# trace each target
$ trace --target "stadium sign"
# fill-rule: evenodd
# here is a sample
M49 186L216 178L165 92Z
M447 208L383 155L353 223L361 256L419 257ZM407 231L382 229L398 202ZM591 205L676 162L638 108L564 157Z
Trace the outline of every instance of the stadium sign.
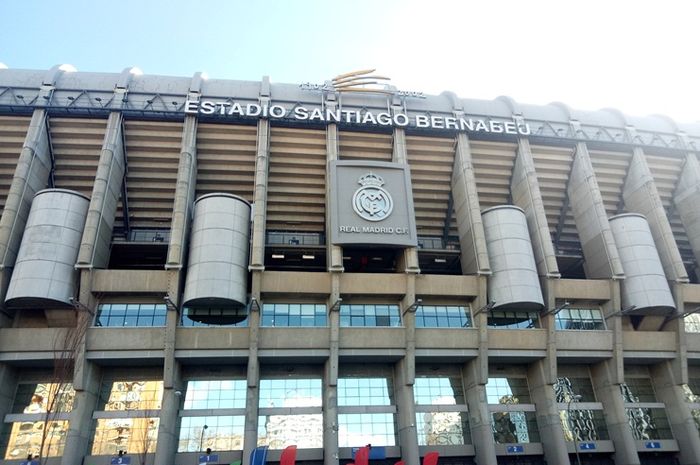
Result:
M359 110L310 108L299 105L290 108L280 105L263 105L252 103L244 104L236 102L204 100L186 100L184 108L185 114L237 117L249 117L303 121L314 123L340 123L377 126L402 127L408 127L518 135L528 136L531 132L528 124L509 121L463 117L434 115L423 113L409 115L404 113L374 112L370 110Z

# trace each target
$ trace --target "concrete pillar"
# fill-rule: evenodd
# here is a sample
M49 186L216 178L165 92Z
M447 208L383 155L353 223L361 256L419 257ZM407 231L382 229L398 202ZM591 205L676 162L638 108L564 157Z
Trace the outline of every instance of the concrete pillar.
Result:
M539 275L558 278L560 275L542 198L529 142L526 138L518 138L518 148L510 186L513 203L525 212L531 241Z
M488 400L486 392L486 386L489 377L487 311L483 311L474 317L474 323L479 335L478 344L478 354L476 358L466 363L463 368L463 382L465 389L465 396L469 411L469 418L472 441L475 448L475 456L477 465L497 465L495 443L491 423L491 415L488 409ZM473 303L474 312L480 309L487 304L487 276L478 276L478 294Z
M250 454L257 446L257 437L259 402L260 363L258 357L260 318L260 307L256 308L252 306L248 316L249 324L249 351L247 371L246 407L242 459L242 465L250 465ZM251 297L260 302L260 293L262 277L262 271L255 270L252 274L252 282Z
M327 262L329 271L334 272L340 272L344 271L342 253L342 247L330 244L330 222L332 205L331 198L331 190L333 186L330 185L330 162L339 159L339 145L337 124L331 123L326 126L326 157L327 161L326 168L326 200L325 204L326 210L326 230L327 252ZM335 94L328 94L326 101L326 105L329 111L335 111L337 107L335 98Z
M184 391L181 379L181 372L179 363L175 358L175 339L179 315L177 310L179 305L177 300L179 285L179 276L181 272L177 270L169 271L170 276L168 294L171 298L172 305L168 304L168 309L166 317L165 335L164 340L163 395L161 411L159 413L159 423L157 439L157 447L155 451L154 465L168 465L173 463L177 449L179 434L179 410L182 404L182 392Z
M666 361L650 367L651 377L658 402L664 402L667 417L680 450L679 457L681 465L696 465L700 459L700 437L690 408L686 400L682 385L674 376L672 362Z
M37 109L33 113L25 139L23 147L20 153L0 221L0 285L0 307L4 307L5 295L25 227L33 196L40 190L46 188L52 165L47 124L47 116L45 110Z
M113 112L109 116L105 135L94 182L77 261L76 268L108 268L113 227L125 174L126 154L123 142L123 121L121 113Z
M392 160L394 163L409 164L406 147L405 132L404 128L394 128L393 133L393 145ZM400 264L397 269L406 273L420 273L418 257L417 247L408 247L403 250L403 256L399 260ZM393 114L401 112L400 107L392 106L392 110ZM407 195L412 195L412 192L408 192Z
M554 393L553 385L555 381L552 377L551 369L548 358L532 363L528 370L528 382L532 400L536 407L536 418L545 457L548 463L557 464L569 464L569 459L567 446L561 424L558 405Z
M626 210L642 214L646 217L667 278L668 280L676 282L688 282L688 276L679 251L667 216L652 175L647 164L643 149L635 146L622 193Z
M454 210L457 223L460 242L461 264L463 274L491 274L477 191L468 138L465 133L459 133L457 137L451 189L454 203Z
M340 309L338 304L340 297L340 282L341 272L331 272L331 288L327 304L329 311L329 356L325 364L324 376L323 409L324 433L323 441L324 451L324 465L338 465L339 461L338 430L338 410L337 389L339 365L339 317Z
M695 153L688 153L685 158L685 162L674 195L673 199L675 206L678 211L696 260L700 261L700 210L697 205L700 205L700 164Z
M623 279L624 274L617 249L615 245L601 193L599 189L587 147L584 142L577 143L571 170L568 188L568 194L585 259L586 275L588 279L609 278Z
M269 168L270 125L268 119L258 119L257 132L254 197L253 212L253 232L250 267L251 270L264 270L265 241L267 198L267 184ZM270 100L270 88L269 77L265 76L262 82L259 103L263 105L268 105Z
M182 269L186 258L187 249L193 206L195 198L197 173L196 135L197 131L197 117L188 114L184 121L178 170L172 216L170 241L165 269Z
M5 418L5 415L11 413L17 388L17 374L16 369L5 363L0 363L0 418Z
M79 373L80 381L74 379L75 398L72 410L70 414L69 428L67 434L63 455L61 459L61 465L72 465L82 463L84 455L90 454L88 447L91 439L93 422L92 415L97 405L101 379L100 368L92 362L85 361L83 368Z
M412 307L416 301L415 288L415 275L407 275L407 292L401 303L401 308L406 339L405 356L395 365L395 388L398 416L397 420L399 437L399 442L401 446L401 457L407 465L420 465L420 456L417 438L415 403L413 388L415 381L415 313L416 309Z

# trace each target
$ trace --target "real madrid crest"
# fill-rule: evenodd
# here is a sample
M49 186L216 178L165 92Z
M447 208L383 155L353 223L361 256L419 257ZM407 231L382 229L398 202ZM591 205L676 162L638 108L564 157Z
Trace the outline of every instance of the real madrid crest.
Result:
M386 219L391 213L393 209L393 201L391 195L381 186L385 184L382 177L371 172L370 172L359 178L358 183L362 185L354 194L352 199L353 209L359 216L368 221L380 221Z

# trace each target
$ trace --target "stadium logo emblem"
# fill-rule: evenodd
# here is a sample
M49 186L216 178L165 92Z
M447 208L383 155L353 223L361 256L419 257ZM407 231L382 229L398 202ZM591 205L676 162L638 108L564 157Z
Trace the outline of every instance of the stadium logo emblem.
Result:
M384 220L392 213L393 207L393 201L391 196L383 187L384 181L382 177L370 172L359 178L358 183L362 185L354 194L352 199L353 209L359 216L366 220L374 222Z
M300 88L304 90L312 90L343 93L369 93L391 95L396 95L410 97L425 98L424 92L395 90L388 87L389 77L372 74L377 69L364 69L366 70L355 71L339 75L331 80L321 84L315 84L308 82L300 84Z

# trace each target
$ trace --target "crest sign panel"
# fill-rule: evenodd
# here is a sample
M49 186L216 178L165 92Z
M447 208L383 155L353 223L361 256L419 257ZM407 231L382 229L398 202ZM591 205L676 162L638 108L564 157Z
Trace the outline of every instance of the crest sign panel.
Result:
M332 242L337 245L352 244L400 246L416 246L417 242L409 169L407 165L383 162L345 161L333 161L331 165L331 177L330 234Z

